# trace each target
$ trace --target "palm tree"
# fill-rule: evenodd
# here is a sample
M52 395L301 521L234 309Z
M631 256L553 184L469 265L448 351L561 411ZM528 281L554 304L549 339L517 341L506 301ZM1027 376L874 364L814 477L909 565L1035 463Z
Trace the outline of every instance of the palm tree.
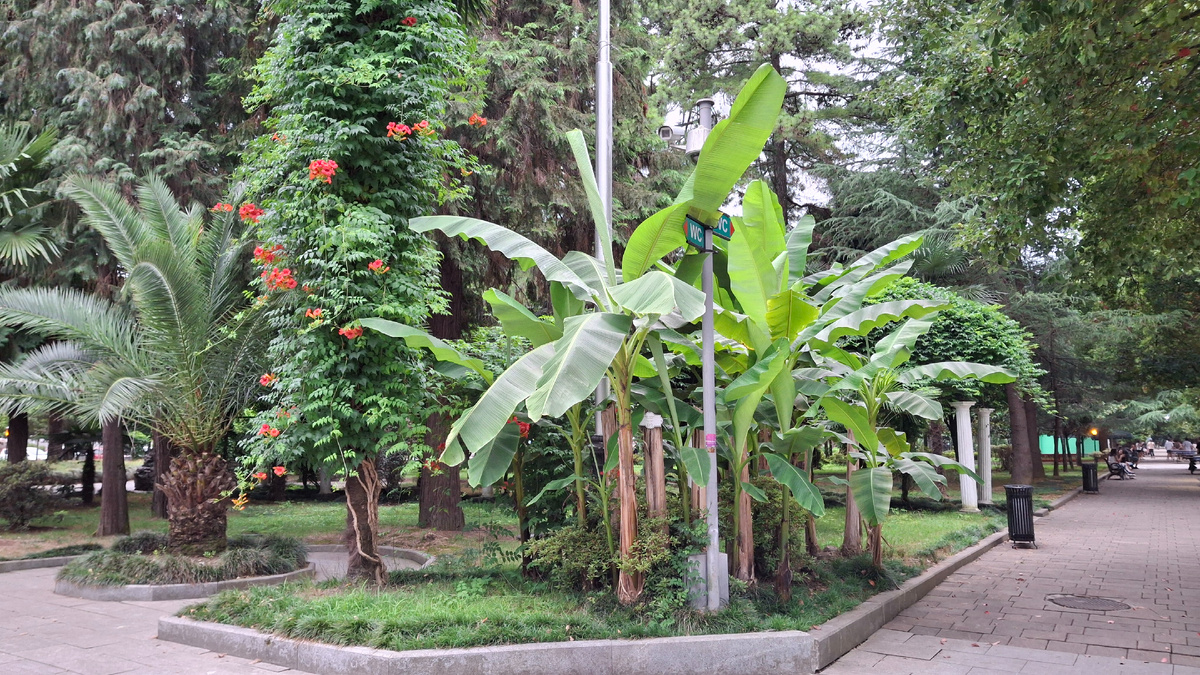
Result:
M254 396L260 359L266 350L264 328L250 310L252 301L245 292L251 275L249 249L254 243L241 238L241 224L233 214L224 214L206 229L204 208L197 204L182 208L161 179L150 177L138 185L136 205L127 202L113 186L90 178L74 177L65 182L64 192L83 209L84 221L99 233L119 263L124 281L118 302L65 288L0 288L0 324L30 331L50 340L18 363L0 368L1 396L24 410L50 411L105 423L118 419L143 424L163 436L178 452L159 484L168 498L169 546L174 551L194 554L224 549L228 492L235 484L225 461L216 453L217 444L230 433L232 420Z
M0 263L24 266L33 258L40 257L47 259L56 251L50 240L50 231L40 224L40 215L48 201L47 195L37 188L40 166L57 141L57 132L51 128L34 135L28 124L0 125Z

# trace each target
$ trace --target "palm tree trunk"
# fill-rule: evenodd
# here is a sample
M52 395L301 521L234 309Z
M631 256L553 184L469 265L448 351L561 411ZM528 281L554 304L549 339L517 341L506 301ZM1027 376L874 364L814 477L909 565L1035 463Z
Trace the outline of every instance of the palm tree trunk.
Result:
M119 419L113 419L104 423L102 429L102 441L103 445L101 511L97 536L126 535L130 533L127 494L127 478L124 457L121 424Z
M9 415L7 443L7 459L11 463L26 461L29 435L29 418L27 413L18 413Z
M171 460L168 472L161 480L161 487L168 501L168 548L170 552L191 555L223 551L226 547L226 535L228 499L221 494L236 487L236 481L228 470L227 463L220 456L208 449L180 448L178 455Z
M386 582L386 568L378 547L378 519L381 485L374 455L363 458L353 475L347 477L345 491L347 503L347 525L344 535L344 542L348 552L347 579L351 581L366 581L380 587Z
M155 480L152 499L152 512L155 517L162 518L168 518L168 511L167 498L161 487L161 483L169 469L172 454L170 445L165 436L157 432L152 432L152 447L154 463Z

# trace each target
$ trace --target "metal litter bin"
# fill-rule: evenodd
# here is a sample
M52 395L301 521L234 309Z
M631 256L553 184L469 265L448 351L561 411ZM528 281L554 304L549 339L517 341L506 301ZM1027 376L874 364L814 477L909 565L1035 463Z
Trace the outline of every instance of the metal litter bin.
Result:
M1010 541L1014 544L1028 544L1036 547L1034 533L1032 496L1033 492L1032 486L1024 485L1005 485L1008 525Z
M1098 465L1094 462L1090 463L1085 462L1081 464L1082 472L1082 487L1084 493L1097 494L1099 490Z

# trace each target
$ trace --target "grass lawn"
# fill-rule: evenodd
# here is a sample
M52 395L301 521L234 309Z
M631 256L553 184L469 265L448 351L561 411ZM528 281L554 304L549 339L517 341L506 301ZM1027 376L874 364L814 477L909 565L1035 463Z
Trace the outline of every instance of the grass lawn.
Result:
M341 498L326 502L251 503L244 511L229 510L229 534L274 534L298 538L309 543L338 543L345 525L346 509ZM463 502L468 531L456 533L433 532L416 528L417 504L381 505L380 514L381 544L439 553L476 545L488 536L485 528L491 525L516 526L511 509L489 503ZM31 530L26 532L9 532L0 530L0 558L17 558L48 549L77 544L96 543L109 547L116 537L94 537L99 520L99 497L94 506L86 507L73 500L69 507L35 521ZM167 531L167 521L152 517L150 509L150 494L128 493L131 531Z
M729 609L713 616L689 612L655 614L652 607L641 616L616 605L612 592L581 594L550 590L545 584L524 579L514 570L489 571L479 570L393 573L391 584L381 592L335 582L295 584L227 592L181 612L193 618L256 628L286 636L344 645L362 645L396 650L463 647L585 639L636 638L773 630L806 630L854 607L890 583L866 572L866 559L826 561L811 572L808 586L797 586L792 602L782 606L769 590L738 589ZM898 582L915 573L915 569L890 565L890 577Z
M807 630L851 609L881 590L889 590L937 560L966 547L1005 525L1004 515L996 510L964 515L947 503L943 511L893 511L883 530L888 547L887 575L880 576L870 570L866 558L812 560L795 569L793 601L781 604L765 579L757 588L736 584L730 609L713 616L687 612L655 611L653 604L638 614L615 605L611 592L589 594L566 592L522 577L514 568L482 569L455 562L429 570L395 572L387 589L377 591L325 582L227 592L185 611L193 618L250 627L290 637L347 645L363 645L394 650L463 647L581 639L634 638L772 630ZM844 523L844 507L833 507L818 521L818 536L823 547L840 545Z

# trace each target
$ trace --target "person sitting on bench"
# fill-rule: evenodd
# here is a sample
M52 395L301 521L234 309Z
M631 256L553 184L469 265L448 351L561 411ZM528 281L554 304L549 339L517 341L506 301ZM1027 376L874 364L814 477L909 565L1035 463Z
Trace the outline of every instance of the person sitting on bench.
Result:
M1120 458L1122 462L1126 464L1132 469L1136 469L1139 457L1139 454L1136 448L1131 446L1125 446L1120 453Z
M1127 462L1120 461L1116 452L1109 454L1107 459L1107 463L1109 470L1109 474L1104 478L1109 479L1117 477L1124 481L1126 478L1133 479L1136 477L1130 466Z

